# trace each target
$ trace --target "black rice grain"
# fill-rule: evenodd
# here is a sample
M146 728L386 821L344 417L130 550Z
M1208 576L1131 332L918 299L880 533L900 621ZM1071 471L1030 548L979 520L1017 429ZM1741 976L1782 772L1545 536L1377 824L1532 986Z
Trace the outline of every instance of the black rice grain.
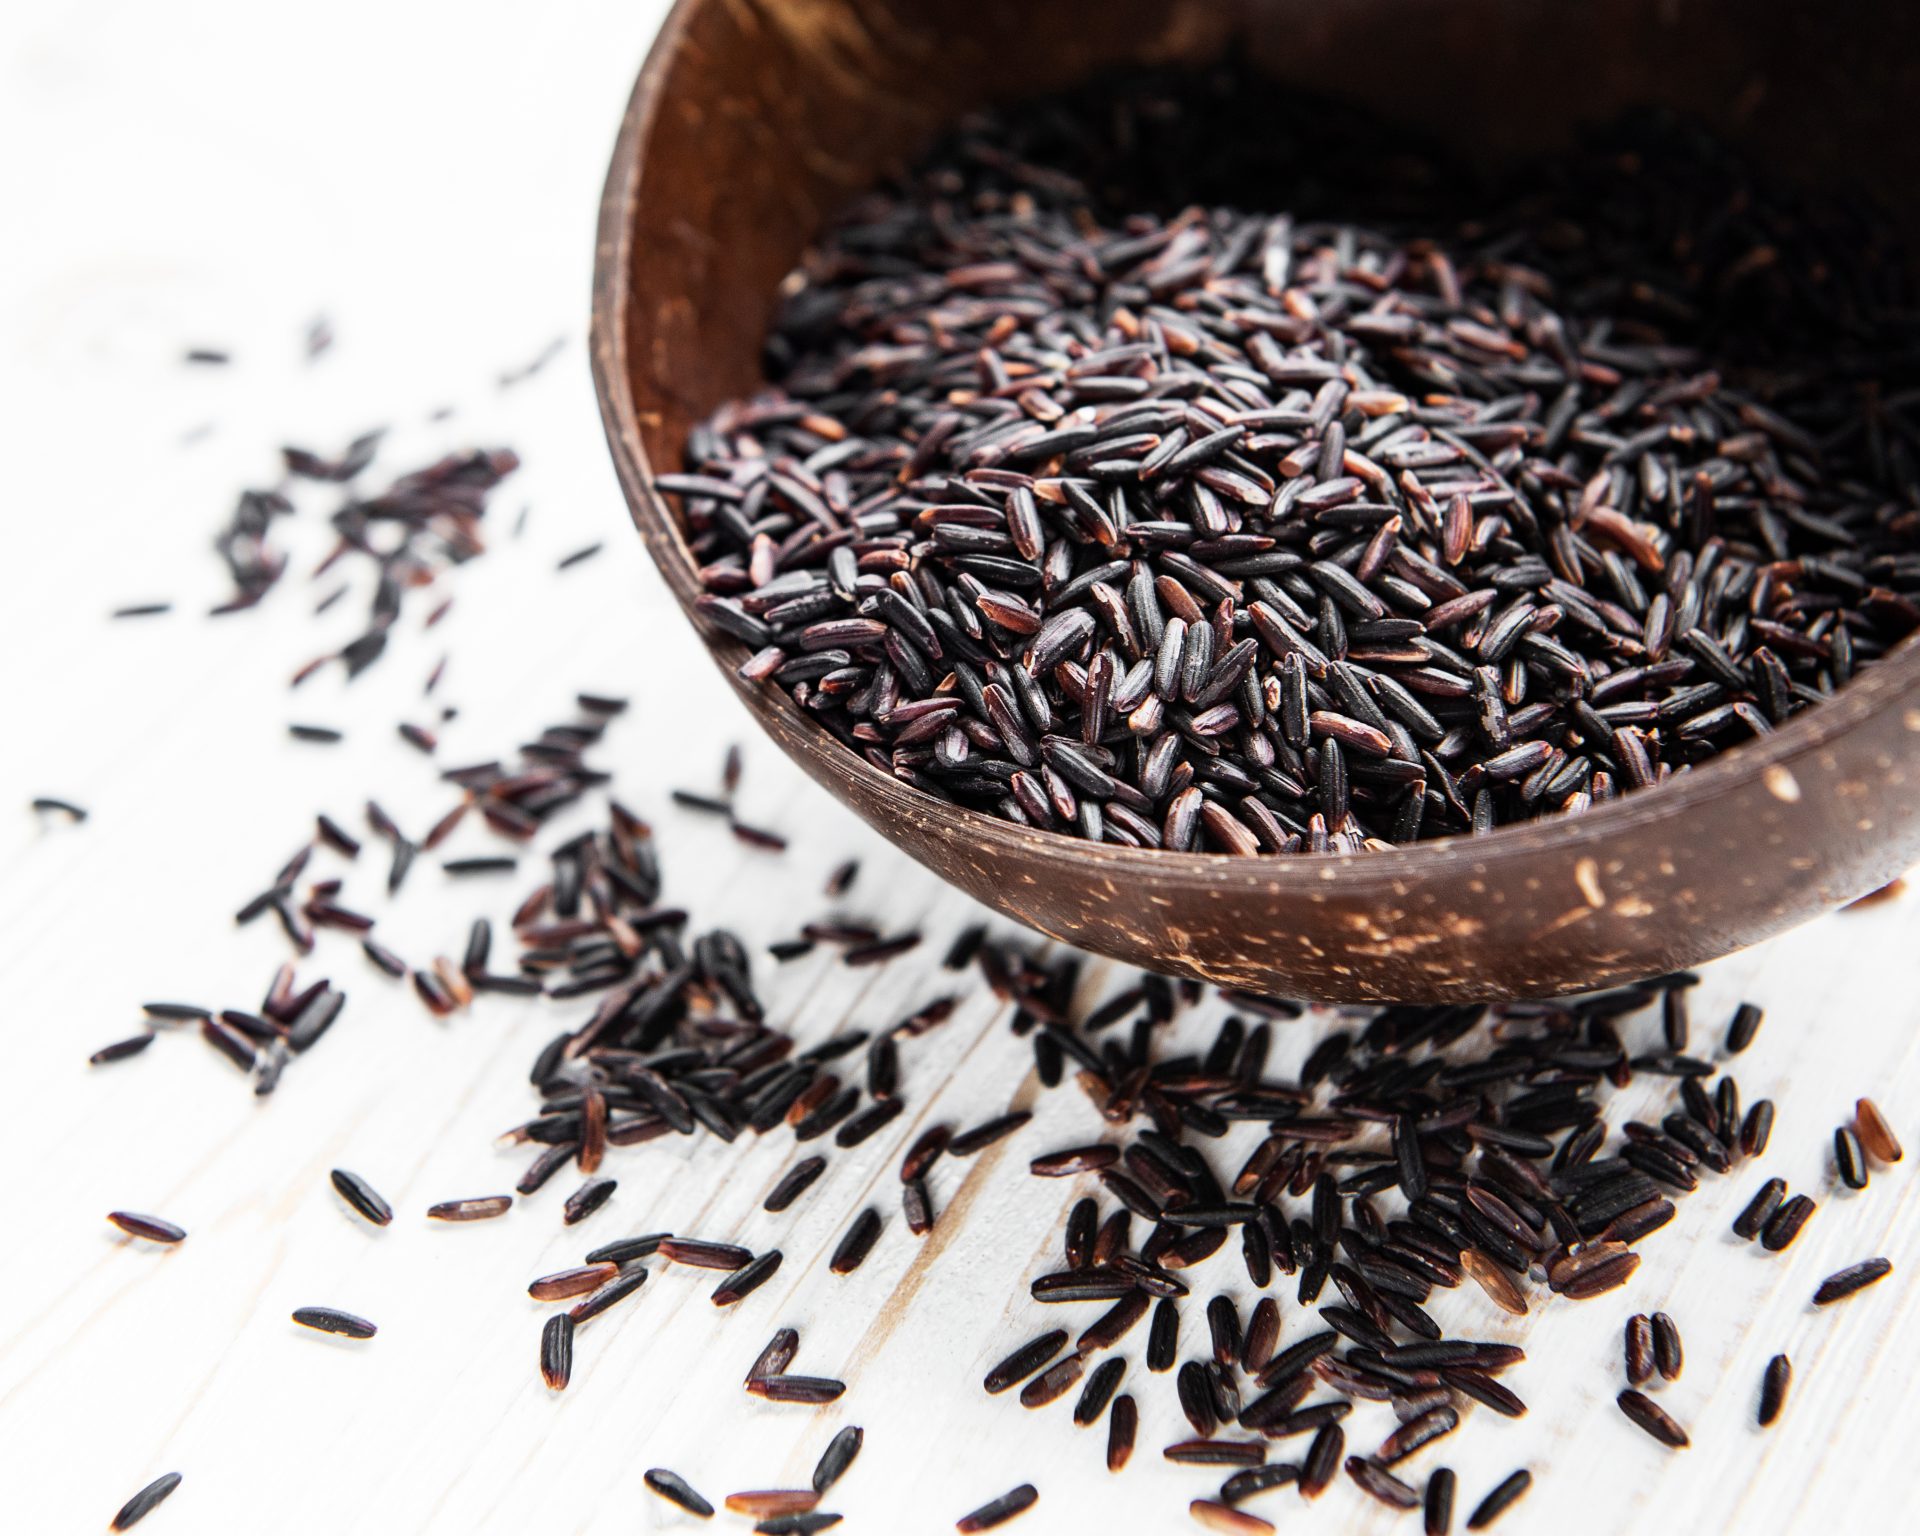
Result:
M543 1329L540 1356L540 1368L543 1381L550 1390L558 1391L566 1388L571 1377L575 1323L570 1315L562 1313L549 1318Z
M747 1391L770 1401L821 1405L835 1400L845 1392L845 1383L834 1379L780 1374L751 1378L747 1384Z
M838 1432L823 1453L812 1475L811 1484L816 1493L823 1494L837 1482L858 1455L863 1445L863 1431L859 1426L847 1425Z
M437 1203L429 1207L427 1214L429 1218L449 1222L465 1222L495 1218L505 1213L512 1206L512 1196L495 1196L461 1199Z
M122 1040L96 1050L88 1057L89 1065L96 1066L122 1060L138 1054L150 1046L156 1035L149 1031Z
M1198 1438L1167 1446L1162 1453L1166 1460L1185 1464L1225 1466L1229 1465L1254 1466L1265 1462L1265 1443L1259 1439L1245 1440L1228 1440L1213 1438Z
M1162 1298L1156 1306L1150 1328L1146 1357L1148 1369L1154 1372L1164 1372L1172 1368L1177 1357L1179 1320L1178 1308L1172 1298Z
M1273 1357L1259 1375L1258 1384L1264 1388L1294 1377L1327 1355L1339 1345L1339 1336L1331 1330L1322 1330L1298 1341Z
M1757 1415L1758 1423L1763 1427L1770 1427L1778 1418L1784 1408L1792 1373L1791 1362L1786 1354L1776 1354L1769 1362L1765 1369Z
M899 1169L899 1176L903 1183L919 1180L945 1150L951 1138L951 1127L941 1124L929 1128L914 1142L905 1155Z
M771 1516L759 1521L753 1528L757 1536L813 1536L840 1523L844 1517L838 1512L811 1510Z
M840 1125L835 1134L835 1144L843 1149L859 1145L903 1112L906 1106L904 1100L897 1097L885 1097L855 1114Z
M109 1212L107 1219L129 1235L162 1245L172 1245L181 1242L187 1234L183 1228L157 1217L126 1211Z
M1504 1416L1517 1418L1525 1415L1527 1408L1525 1402L1512 1391L1482 1372L1468 1368L1442 1368L1440 1375L1443 1383L1463 1393Z
M216 1019L203 1019L200 1023L200 1030L204 1039L244 1072L251 1072L256 1064L257 1053L254 1046L245 1035L226 1022Z
M1629 1389L1618 1394L1617 1402L1622 1412L1635 1424L1661 1443L1673 1449L1685 1448L1690 1443L1685 1430L1653 1400L1637 1390Z
M1386 1437L1372 1459L1381 1466L1392 1466L1407 1458L1432 1441L1452 1432L1459 1425L1459 1414L1452 1406L1442 1403L1408 1419Z
M1736 1010L1728 1027L1724 1046L1731 1055L1743 1052L1752 1044L1763 1018L1763 1012L1760 1007L1749 1002L1742 1002Z
M1113 1402L1108 1416L1109 1432L1106 1454L1106 1464L1110 1472L1116 1473L1123 1469L1131 1455L1137 1431L1138 1411L1136 1402L1130 1394L1122 1393Z
M1273 1523L1248 1511L1237 1509L1230 1504L1208 1499L1193 1499L1189 1505L1189 1512L1198 1524L1209 1530L1223 1533L1227 1536L1270 1536L1275 1529Z
M321 1307L302 1307L293 1311L291 1320L304 1327L357 1340L371 1339L377 1332L376 1325L365 1319L336 1309Z
M1643 1385L1652 1378L1655 1370L1654 1345L1654 1334L1651 1321L1645 1314L1635 1314L1629 1318L1625 1327L1624 1348L1626 1377L1630 1385L1637 1387Z
M345 1169L333 1169L330 1175L331 1184L349 1206L368 1221L378 1226L386 1226L391 1222L393 1213L389 1204L364 1178Z
M1262 1297L1256 1304L1250 1318L1241 1347L1239 1365L1243 1371L1256 1376L1265 1368L1272 1356L1280 1331L1279 1307L1272 1297Z
M1022 1513L1037 1502L1038 1494L1032 1484L1022 1484L962 1517L956 1523L956 1530L962 1533L975 1533L996 1527Z
M1102 1362L1089 1377L1073 1412L1074 1422L1084 1427L1097 1421L1113 1397L1125 1371L1125 1359L1117 1356Z
M796 1330L788 1327L778 1329L750 1368L746 1381L750 1384L753 1380L783 1374L798 1353L799 1336Z
M811 1489L770 1489L746 1491L727 1495L724 1502L728 1511L757 1518L764 1518L810 1511L818 1504L819 1494Z
M1667 1313L1657 1312L1650 1317L1654 1360L1660 1375L1668 1381L1679 1380L1683 1366L1683 1351L1681 1338L1677 1326Z
M1435 1471L1430 1478L1425 1493L1423 1507L1423 1520L1424 1536L1448 1536L1451 1526L1457 1479L1452 1469L1443 1467Z
M1487 1297L1503 1310L1514 1315L1525 1315L1528 1306L1525 1294L1500 1265L1476 1250L1469 1249L1461 1254L1460 1266L1480 1287Z
M843 964L854 967L883 963L912 950L922 942L922 935L916 932L908 932L893 937L853 946L843 952Z
M1899 1162L1904 1154L1901 1143L1883 1113L1870 1098L1862 1098L1857 1101L1853 1127L1861 1146L1868 1156L1882 1164L1889 1165Z
M985 926L976 924L963 928L953 941L942 960L943 969L960 970L972 962L986 936Z
M1064 1257L1069 1268L1080 1269L1088 1267L1092 1261L1092 1249L1097 1236L1098 1216L1097 1202L1091 1197L1084 1197L1071 1208L1067 1220L1063 1239Z
M1209 1378L1203 1365L1197 1361L1189 1361L1181 1366L1176 1378L1177 1395L1180 1407L1199 1437L1211 1436L1218 1426L1218 1411L1211 1393Z
M780 1212L786 1209L817 1180L826 1167L825 1157L813 1156L799 1162L783 1176L765 1199L763 1208L770 1212Z
M485 856L463 858L443 861L442 868L446 874L458 877L497 874L511 874L518 868L518 860L509 856Z
M576 1325L584 1323L606 1311L639 1289L647 1279L648 1271L639 1265L630 1265L616 1273L602 1285L579 1300L568 1310L568 1314Z
M585 1181L568 1196L563 1206L563 1223L567 1225L577 1224L596 1212L610 1199L617 1187L617 1181L609 1177L594 1177Z
M1215 1362L1223 1366L1237 1365L1242 1343L1242 1332L1238 1314L1231 1299L1224 1296L1216 1296L1208 1304L1206 1313Z
M1835 1273L1822 1282L1814 1294L1813 1301L1816 1306L1825 1306L1847 1298L1883 1278L1892 1271L1892 1263L1884 1258L1873 1258L1850 1266Z
M1770 1251L1781 1251L1791 1245L1815 1210L1815 1203L1809 1196L1795 1195L1785 1200L1766 1223L1761 1234L1762 1245Z
M405 976L409 969L407 963L391 950L368 937L362 941L363 952L372 960L377 967L391 977L398 979Z
M783 1256L780 1250L774 1249L762 1253L724 1279L711 1294L714 1306L729 1306L738 1302L765 1283L780 1267Z
M1336 1422L1320 1426L1303 1461L1298 1484L1301 1494L1308 1499L1317 1498L1330 1484L1339 1467L1345 1444L1344 1430Z
M665 1259L691 1267L738 1272L753 1259L752 1251L737 1245L687 1238L667 1237L660 1240L656 1251Z
M1023 1406L1032 1409L1047 1405L1064 1395L1080 1378L1086 1369L1087 1357L1076 1351L1067 1355L1036 1375L1023 1386L1019 1398Z
M1680 988L1668 988L1661 994L1663 1039L1669 1051L1683 1052L1688 1048L1690 1033L1690 1020L1687 990ZM1468 1527L1473 1528L1471 1520Z
M869 1207L862 1211L849 1228L831 1257L830 1268L834 1274L845 1275L857 1269L870 1253L881 1231L882 1221L876 1209Z
M567 1299L596 1290L616 1275L617 1267L607 1264L590 1264L560 1271L538 1278L528 1285L528 1294L533 1299L543 1301Z
M1836 1129L1833 1136L1835 1168L1840 1181L1849 1189L1861 1190L1867 1187L1869 1176L1864 1152L1858 1136L1850 1127L1843 1126Z
M149 1017L169 1022L195 1022L212 1016L212 1010L199 1005L164 1001L142 1003L142 1012Z
M1146 1314L1150 1299L1145 1292L1137 1289L1117 1299L1110 1309L1082 1332L1075 1346L1083 1355L1111 1347L1129 1332Z
M1029 1169L1034 1175L1044 1177L1060 1177L1108 1168L1119 1161L1120 1148L1109 1144L1097 1144L1067 1149L1033 1158Z
M579 1143L572 1139L547 1146L534 1160L516 1183L516 1192L524 1197L538 1192L561 1168L574 1159L579 1149Z
M997 1117L967 1131L954 1136L947 1146L948 1155L963 1157L973 1155L1025 1125L1032 1117L1030 1112L1020 1111Z
M1751 1242L1767 1226L1780 1206L1787 1189L1785 1181L1774 1176L1763 1184L1732 1224L1733 1233Z
M1220 1500L1229 1504L1236 1504L1263 1492L1297 1482L1302 1469L1298 1463L1266 1463L1268 1464L1239 1472L1226 1479L1219 1491Z
M750 846L777 852L784 851L788 845L786 838L770 830L734 819L730 821L730 829L736 839ZM853 964L865 962L852 960L850 951L846 963Z
M902 1206L908 1230L916 1236L924 1236L931 1231L934 1224L934 1214L929 1192L923 1180L913 1178L902 1185Z
M1528 1470L1520 1469L1511 1474L1492 1490L1473 1511L1467 1522L1467 1530L1482 1530L1492 1525L1498 1518L1527 1492L1531 1485L1532 1475Z
M182 1473L170 1472L154 1480L136 1493L117 1511L110 1524L110 1529L116 1532L123 1532L133 1527L169 1496L182 1481Z
M586 1263L611 1263L622 1265L655 1255L661 1243L671 1234L653 1233L615 1241L601 1246L586 1256Z
M1345 1469L1349 1476L1361 1489L1380 1502L1396 1509L1407 1510L1421 1507L1421 1495L1409 1485L1369 1459L1357 1456L1346 1458Z
M645 1485L656 1494L699 1518L710 1518L714 1512L714 1506L702 1496L680 1475L668 1469L655 1467L642 1474Z

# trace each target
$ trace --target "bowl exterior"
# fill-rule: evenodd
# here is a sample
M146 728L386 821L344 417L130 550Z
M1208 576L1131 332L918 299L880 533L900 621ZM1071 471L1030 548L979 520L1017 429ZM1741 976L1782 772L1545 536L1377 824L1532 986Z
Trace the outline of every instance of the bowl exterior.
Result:
M1151 969L1271 994L1339 1001L1452 1001L1560 994L1689 966L1755 942L1870 891L1920 858L1920 648L1905 645L1827 705L1658 789L1561 819L1390 851L1334 858L1248 858L1126 850L1033 831L939 802L867 764L815 726L778 688L737 677L744 649L700 620L698 569L653 478L655 464L675 468L686 429L717 402L753 387L773 289L829 210L962 107L997 93L995 59L1025 11L1047 19L1016 88L1129 58L1209 57L1237 25L1256 41L1286 4L1121 3L1132 29L1063 26L1084 4L910 7L848 0L679 0L641 76L609 170L597 255L592 358L607 435L632 515L670 589L761 726L812 778L914 858L989 906L1047 935ZM1322 29L1306 39L1324 57L1354 51L1364 18L1433 11L1383 0L1311 8ZM1863 92L1884 107L1914 74L1910 49L1892 72L1850 73L1849 121L1858 120ZM1666 6L1619 1L1590 9L1622 20L1624 37ZM1632 74L1617 57L1595 78L1631 100ZM1749 45L1761 59L1791 41L1779 28ZM1686 5L1679 12L1726 22L1726 6ZM1474 0L1460 8L1511 13L1504 0ZM1556 33L1541 50L1574 46Z

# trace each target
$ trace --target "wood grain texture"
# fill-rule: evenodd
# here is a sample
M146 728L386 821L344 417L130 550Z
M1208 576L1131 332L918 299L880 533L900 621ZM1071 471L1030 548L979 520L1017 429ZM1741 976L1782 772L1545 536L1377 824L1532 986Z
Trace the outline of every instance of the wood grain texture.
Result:
M1144 1329L1123 1346L1143 1420L1132 1466L1106 1474L1103 1429L1075 1429L1071 1397L1034 1414L979 1390L987 1366L1044 1326L1084 1326L1099 1308L1037 1308L1026 1297L1085 1181L1029 1178L1025 1160L1102 1130L1077 1093L1038 1094L1002 1008L972 988L948 1025L903 1048L910 1109L775 1218L759 1205L799 1153L785 1130L723 1149L704 1137L612 1152L613 1200L576 1229L560 1226L568 1174L497 1222L445 1228L423 1216L432 1201L509 1190L528 1157L491 1144L529 1111L526 1066L562 1018L556 1007L495 999L443 1023L333 935L311 965L349 992L341 1022L263 1106L228 1063L184 1032L131 1061L89 1070L87 1052L132 1031L143 998L250 1004L286 948L265 926L233 930L230 915L327 811L353 823L369 791L412 829L447 807L431 765L393 736L445 648L443 762L489 757L565 711L577 687L634 696L603 752L634 809L657 819L670 899L762 946L821 908L826 872L853 853L864 867L842 910L929 932L927 950L874 971L755 955L775 1019L806 1038L890 1023L953 985L930 961L976 907L888 848L752 734L627 532L584 373L585 242L605 149L655 13L584 0L549 34L509 6L339 4L318 30L258 6L202 4L0 21L0 134L52 149L0 165L0 196L34 239L0 285L0 391L19 402L0 586L0 1013L10 1170L0 1352L0 1529L98 1530L130 1493L167 1469L186 1480L142 1532L616 1533L697 1528L642 1484L648 1466L674 1467L707 1495L801 1484L837 1428L861 1423L867 1446L831 1499L851 1532L933 1532L1022 1480L1041 1492L1019 1533L1179 1530L1220 1476L1163 1463L1161 1447L1187 1435L1167 1378L1143 1372ZM1781 1104L1769 1156L1686 1202L1625 1292L1512 1321L1464 1291L1434 1309L1451 1330L1528 1344L1512 1380L1533 1411L1513 1424L1481 1412L1409 1469L1457 1468L1462 1512L1518 1465L1537 1483L1502 1529L1571 1531L1900 1529L1905 1451L1920 1430L1912 1160L1851 1195L1832 1180L1829 1134L1867 1091L1920 1150L1920 897L1825 920L1711 969L1694 1005L1703 1039L1749 996L1769 1017L1738 1071L1745 1094ZM411 609L389 656L349 690L328 675L288 694L293 668L352 632L348 606L313 621L319 516L288 528L294 575L260 612L215 622L200 614L224 593L206 544L239 486L271 478L281 441L329 447L384 419L395 424L394 468L461 441L514 443L527 465L503 490L497 550L453 577L454 611L432 632ZM524 1287L616 1235L665 1228L786 1251L775 1279L731 1310L708 1304L715 1276L657 1268L639 1296L579 1330L572 1387L550 1395L536 1372L542 1318ZM476 909L504 918L517 882L449 882L425 859L390 912L373 855L341 872L404 956L456 955ZM1694 1435L1691 1453L1665 1453L1613 1408L1623 1316L1661 1307L1684 1329L1687 1371L1659 1397ZM1036 1121L975 1159L933 1168L940 1225L917 1243L899 1217L898 1155L930 1123L969 1124L1030 1101ZM745 812L795 838L785 857L758 853L666 801L669 787L710 788L729 740L746 743ZM776 1326L802 1330L797 1371L844 1376L848 1395L822 1411L749 1400L739 1379ZM1797 1246L1773 1258L1731 1238L1726 1225L1767 1171L1823 1202ZM1309 1512L1287 1491L1257 1501L1288 1530L1408 1530L1342 1480ZM1251 1300L1231 1247L1198 1271L1182 1334L1191 1355L1214 1290ZM1821 1276L1877 1253L1896 1273L1838 1309L1810 1308ZM335 1165L365 1174L397 1210L381 1231L348 1213L326 1180ZM825 1257L868 1202L887 1226L864 1268L836 1279ZM1788 1411L1770 1434L1752 1426L1763 1365L1782 1349L1796 1365ZM314 1335L288 1319L302 1305L339 1306L380 1324L363 1345ZM153 1211L189 1229L174 1250L132 1243L102 1219L111 1208ZM543 375L502 393L493 380L567 330L573 345ZM39 825L23 807L37 793L68 794L94 811L84 826ZM310 368L299 335L324 306L342 339ZM193 344L230 345L234 367L186 371L176 359ZM343 726L338 748L290 743L290 718ZM161 619L108 623L111 607L161 597L180 606ZM1370 1407L1351 1421L1356 1448L1376 1445L1391 1416ZM1274 1067L1291 1071L1319 1025L1284 1031ZM558 558L597 538L607 553L560 576ZM1310 1325L1282 1287L1283 1344ZM1219 1017L1213 1004L1178 1027L1200 1039ZM466 827L446 856L494 850ZM1616 1124L1646 1103L1648 1084L1614 1104ZM394 143L438 144L430 170ZM1119 983L1091 965L1086 995Z

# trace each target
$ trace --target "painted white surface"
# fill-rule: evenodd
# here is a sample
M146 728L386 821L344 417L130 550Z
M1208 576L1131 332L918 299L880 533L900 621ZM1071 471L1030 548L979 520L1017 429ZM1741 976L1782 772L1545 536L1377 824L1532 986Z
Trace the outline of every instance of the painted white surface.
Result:
M1031 1093L1025 1049L987 996L905 1052L912 1113L849 1155L783 1218L759 1208L795 1152L784 1132L724 1152L708 1139L613 1152L614 1202L575 1231L558 1224L567 1175L500 1222L451 1230L424 1221L432 1200L509 1190L526 1158L490 1144L530 1108L524 1071L557 1012L498 999L439 1023L333 934L303 974L331 974L351 995L344 1018L267 1105L191 1035L164 1038L140 1060L90 1072L87 1052L130 1031L152 996L247 1006L285 952L270 924L234 931L229 915L306 835L313 809L356 823L369 792L417 829L449 803L429 764L392 737L446 650L444 763L490 756L565 711L576 688L632 693L636 705L602 751L632 806L657 819L671 898L763 945L817 909L826 870L852 852L866 868L845 908L948 938L969 905L869 835L758 741L678 619L630 532L600 438L582 348L594 208L606 152L658 5L337 4L75 3L0 18L1 373L10 473L0 566L0 1023L8 1164L0 1348L0 1530L98 1530L125 1496L165 1469L187 1478L148 1531L611 1533L692 1527L641 1485L647 1466L676 1467L708 1494L800 1483L839 1424L863 1423L868 1447L831 1501L854 1532L932 1532L1021 1479L1042 1490L1022 1532L1188 1529L1183 1504L1220 1480L1159 1458L1184 1433L1169 1379L1143 1378L1144 1329L1126 1342L1143 1417L1135 1463L1117 1479L1103 1471L1104 1433L981 1394L980 1373L1013 1343L1095 1311L1032 1306L1024 1284L1051 1259L1074 1182L1028 1179L1022 1160L1101 1130L1079 1094L1041 1096L1037 1123L971 1164L940 1164L933 1189L950 1218L917 1244L897 1215L897 1155L926 1123L972 1123ZM1513 1531L1894 1529L1919 1416L1910 1164L1856 1196L1832 1189L1828 1134L1867 1091L1920 1147L1915 898L1827 921L1713 969L1695 1001L1702 1035L1751 995L1770 1017L1739 1078L1782 1108L1766 1167L1824 1200L1796 1249L1767 1259L1726 1232L1762 1170L1746 1169L1686 1203L1625 1293L1513 1323L1468 1291L1435 1304L1450 1328L1527 1343L1533 1358L1510 1376L1534 1411L1516 1424L1482 1413L1412 1467L1456 1466L1462 1513L1513 1466L1538 1474ZM281 441L331 448L381 422L396 428L388 468L463 442L515 444L527 463L498 499L500 532L530 504L528 532L453 577L454 611L429 634L416 604L385 661L349 690L328 674L289 695L294 667L353 633L355 598L314 621L321 496L289 532L294 573L259 612L216 621L200 616L225 590L207 544L240 486L270 480ZM706 1304L711 1280L658 1269L637 1300L581 1331L573 1388L556 1398L534 1372L541 1315L523 1285L617 1234L663 1227L785 1249L777 1279L727 1315ZM852 973L819 955L780 969L760 958L775 1017L806 1037L891 1023L950 981L920 962ZM350 869L345 899L381 909L381 935L410 957L457 952L474 910L505 916L509 883L455 886L427 862L388 916L375 854ZM1688 1368L1662 1399L1693 1431L1695 1449L1671 1456L1613 1409L1623 1316L1659 1306L1682 1323ZM671 784L710 782L728 741L747 743L746 810L795 836L786 858L754 853L665 802ZM853 1390L824 1412L750 1401L737 1382L779 1324L803 1330L798 1370L846 1375ZM1307 1516L1285 1491L1259 1501L1289 1529L1376 1531L1394 1523L1342 1479ZM1896 1277L1830 1315L1807 1305L1820 1276L1874 1252L1894 1258ZM367 1174L399 1210L379 1233L343 1213L324 1176L337 1163ZM830 1277L824 1257L869 1199L889 1218L879 1249L855 1277ZM357 1347L296 1330L286 1313L319 1302L371 1315L382 1334ZM1768 1437L1751 1425L1761 1367L1780 1348L1797 1366L1787 1419ZM160 1212L191 1230L177 1251L125 1243L99 1218L113 1206ZM1197 1274L1184 1337L1197 1351L1205 1297L1247 1288L1231 1245ZM84 827L38 826L23 808L38 793L68 794L94 810ZM503 394L494 380L563 333L569 348L543 375ZM291 718L345 726L340 748L290 744ZM156 598L180 605L168 618L109 624L111 607ZM339 344L309 367L301 335L324 311ZM230 369L183 368L188 345L230 346ZM1377 1444L1388 1415L1372 1408L1350 1420L1355 1448ZM598 539L602 558L555 576L558 556ZM1308 1048L1302 1032L1275 1053L1284 1071ZM447 854L488 847L466 828Z

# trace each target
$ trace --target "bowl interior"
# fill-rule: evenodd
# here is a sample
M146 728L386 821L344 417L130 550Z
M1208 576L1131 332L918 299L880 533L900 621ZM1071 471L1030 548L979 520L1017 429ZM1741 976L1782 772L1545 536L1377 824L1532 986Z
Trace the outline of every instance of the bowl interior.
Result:
M1848 180L1872 189L1911 230L1920 226L1920 135L1895 130L1916 75L1920 13L1899 5L1859 7L1838 24L1795 0L1589 0L1576 6L1528 0L949 0L683 0L669 19L636 96L647 190L626 273L636 306L625 318L631 352L633 401L640 434L654 465L676 464L689 425L759 380L759 352L778 284L809 240L846 199L919 152L945 123L986 102L1062 89L1104 69L1139 63L1207 63L1234 49L1275 80L1411 122L1438 139L1492 155L1537 150L1633 104L1683 109L1766 164L1813 185Z

